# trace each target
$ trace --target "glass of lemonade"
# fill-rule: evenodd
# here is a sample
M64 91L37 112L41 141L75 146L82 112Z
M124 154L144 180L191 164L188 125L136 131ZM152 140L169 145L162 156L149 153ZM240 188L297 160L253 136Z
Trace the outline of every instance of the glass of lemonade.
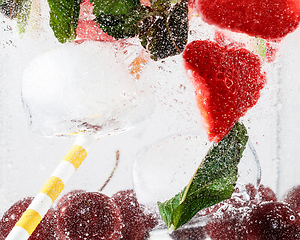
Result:
M44 210L43 228L32 228L30 239L110 239L158 240L165 239L300 239L300 181L298 161L300 128L300 106L298 102L300 87L300 27L280 39L270 40L223 28L206 20L192 1L155 1L126 1L126 11L121 10L122 1L82 1L75 6L65 3L66 15L70 14L70 9L78 14L69 33L74 35L65 41L59 37L66 23L53 21L56 1L34 0L22 3L19 9L14 2L2 0L0 4L0 42L1 46L0 65L0 240L4 240L19 218L55 172L78 135L88 135L96 140L83 162L73 175L69 174L70 180L54 193L49 211ZM206 79L187 67L184 51L195 41L208 42L217 45L224 56L243 49L260 62L259 71L264 74L265 80L256 103L245 110L221 139L213 141L209 138L209 129L216 119L208 121L204 114L211 114L204 106L203 96L209 91L196 81ZM177 49L165 47L165 35L168 30ZM140 31L136 33L127 32L116 40L117 34L135 24ZM175 27L182 23L186 28L187 37L180 40L185 32ZM33 81L24 90L24 74ZM247 62L241 71L255 68ZM139 14L146 14L136 23ZM28 66L32 67L30 74L26 73ZM235 99L241 104L242 95ZM77 48L75 55L67 54ZM175 39L172 31L179 32ZM236 77L233 81L244 81ZM114 75L118 78L114 84Z

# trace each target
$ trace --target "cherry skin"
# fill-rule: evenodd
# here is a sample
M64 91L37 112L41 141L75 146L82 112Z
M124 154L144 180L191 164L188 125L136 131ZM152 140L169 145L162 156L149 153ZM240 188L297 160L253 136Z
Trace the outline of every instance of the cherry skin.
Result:
M122 222L119 209L111 198L99 192L80 192L82 193L75 194L66 199L61 205L57 214L57 231L60 238L66 240L68 239L77 240L116 240L121 237Z
M157 222L155 217L150 213L146 213L144 206L140 205L136 197L135 192L131 189L123 190L116 193L112 196L113 199L119 208L121 213L121 217L124 225L122 231L122 240L141 240L149 238L149 232L156 226Z
M205 227L206 232L209 237L213 240L224 240L245 239L245 234L243 220L247 215L249 211L250 207L249 207L247 202L239 196L234 197L222 202L218 205L219 208L213 214L210 220Z
M292 240L300 239L300 218L296 211L295 211L286 204L279 202L263 202L253 207L246 219L244 219L244 223L247 229L247 239L252 240L262 240L260 239L269 240Z
M289 190L286 194L283 199L283 203L284 202L290 205L290 207L294 209L297 213L300 213L300 185L298 185Z
M11 206L4 214L0 222L0 240L4 240L10 232L14 226L33 200L33 197L27 197L20 200ZM29 240L56 240L56 234L55 227L56 223L55 212L51 207L42 220L29 238Z
M249 196L250 200L255 200L257 196L258 197L257 201L262 202L271 201L276 202L277 200L277 199L276 195L272 189L261 184L257 190L253 184L247 184L245 187L246 191Z
M261 202L265 202L270 201L275 202L277 201L277 197L276 195L272 189L263 185L260 185L258 191L259 199Z
M86 192L85 190L73 190L63 195L59 200L56 205L56 209L59 209L61 205L62 205L64 201L68 199L72 196L79 193Z
M170 234L171 238L175 240L205 240L206 238L204 227L200 226L199 227L185 228L181 228L176 230Z

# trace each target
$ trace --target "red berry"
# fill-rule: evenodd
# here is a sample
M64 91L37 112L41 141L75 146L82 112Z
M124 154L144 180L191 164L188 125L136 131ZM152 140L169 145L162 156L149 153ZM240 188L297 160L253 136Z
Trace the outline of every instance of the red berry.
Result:
M300 239L300 218L297 213L286 204L278 202L265 202L254 206L247 217L244 221L247 228L247 239L252 240L262 240L260 239L269 240L292 240Z
M137 200L135 192L131 189L127 190L120 191L113 195L112 197L114 201L119 208L121 213L121 217L124 225L122 231L122 240L141 240L145 239L149 236L149 232L155 227L157 223L155 217L150 213L145 213L145 208L139 204L138 200Z
M278 54L279 50L279 45L280 47L279 43L280 41L276 42L266 42L266 60L267 62L271 62L275 61L276 58Z
M4 240L10 232L14 226L33 200L33 197L28 197L20 200L10 207L4 214L0 222L0 240ZM54 210L51 208L44 217L32 234L29 238L29 240L56 240L55 226L56 222Z
M57 216L57 231L61 239L86 240L90 239L97 240L118 240L121 236L122 222L119 209L111 198L101 193L95 192L81 192L70 197L63 202L59 209Z
M253 184L247 184L245 187L246 191L250 198L250 200L254 200L257 199L259 203L260 202L264 202L271 201L276 202L277 200L277 199L276 195L272 189L261 184L257 190Z
M56 209L59 209L61 205L62 205L64 201L68 199L72 196L76 194L86 192L85 190L73 190L63 195L59 200L56 205Z
M247 195L248 193L249 199L249 200L253 200L255 199L257 194L257 190L254 185L249 183L249 184L246 185L245 188Z
M201 14L204 21L222 28L229 29L233 31L245 33L252 36L260 37L266 39L279 39L294 31L298 27L300 20L300 5L299 1L291 0L245 0L241 1L235 0L196 0L196 10Z
M298 185L289 190L286 194L283 199L283 202L287 203L292 208L298 213L300 213L300 185Z
M206 235L205 232L204 227L200 226L199 227L183 228L181 228L175 231L170 234L171 238L175 240L202 240L206 239Z
M260 91L263 87L266 81L265 74L261 73L261 61L259 57L245 49L240 49L223 47L211 41L202 41L198 40L188 44L183 54L186 69L191 71L196 94L197 102L202 116L204 120L204 124L208 132L209 140L219 142L223 137L227 135L236 122L252 107L256 104L260 96Z
M261 184L259 187L258 191L259 199L261 202L265 202L270 201L275 202L277 201L277 197L276 195L272 189Z
M205 227L207 235L213 240L224 240L245 239L245 227L243 224L243 220L247 215L250 208L247 205L245 201L238 197L234 198L231 198L220 203L220 207L214 214L212 218Z

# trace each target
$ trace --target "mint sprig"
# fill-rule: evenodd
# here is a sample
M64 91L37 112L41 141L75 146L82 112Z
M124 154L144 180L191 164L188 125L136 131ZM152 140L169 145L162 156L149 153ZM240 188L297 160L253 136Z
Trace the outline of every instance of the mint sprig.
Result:
M90 0L91 4L92 2L94 7L93 9L93 13L96 15L103 14L101 13L107 14L111 14L115 15L120 14L126 14L130 13L131 10L137 7L141 6L140 0Z
M7 17L11 19L13 19L17 18L20 14L24 13L24 7L26 7L26 4L27 6L29 1L31 5L31 0L0 0L0 11Z
M27 25L31 7L33 1L29 0L0 0L0 12L1 12L7 17L11 19L16 19L18 24L19 31L20 33L24 33Z
M175 230L189 221L198 211L216 204L231 197L235 187L238 176L238 170L237 166L239 163L248 140L247 132L245 126L241 123L236 123L228 135L222 139L219 143L212 146L205 157L187 186L179 193L172 198L164 202L165 203L158 202L159 210L162 218L165 222L170 231Z
M99 24L100 28L109 35L116 39L120 39L133 37L137 36L143 27L142 24L143 19L147 17L151 11L150 7L142 6L141 5L131 10L128 14L101 14L95 19Z
M47 0L50 8L50 25L53 31L55 36L60 43L64 43L73 41L76 37L76 30L78 23L79 16L80 10L80 4L81 0Z
M183 51L187 43L188 31L188 5L187 0L183 0L175 4L171 4L169 0L153 0L151 7L147 7L140 4L132 5L132 8L127 13L117 14L115 9L110 11L106 8L105 10L102 9L96 20L104 32L117 39L139 36L142 46L150 51L152 60L158 60L179 54ZM101 2L107 0L98 0L98 5Z

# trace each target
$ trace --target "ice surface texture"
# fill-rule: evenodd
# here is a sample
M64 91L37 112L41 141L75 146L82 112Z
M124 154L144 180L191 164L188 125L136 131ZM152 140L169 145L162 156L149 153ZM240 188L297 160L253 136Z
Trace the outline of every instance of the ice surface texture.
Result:
M210 143L202 132L196 133L181 133L169 136L141 149L136 157L133 167L133 181L138 200L145 205L149 205L158 201L163 202L173 197L183 189L189 182L198 167L207 153L212 143ZM250 140L247 144L241 160L238 166L238 176L237 186L241 192L245 192L245 186L250 183L257 187L261 181L260 164L255 150Z
M170 136L160 140L140 150L133 165L133 180L136 193L139 201L144 204L160 201L162 202L172 197L180 191L188 183L210 146L204 134L193 134L183 133Z
M90 132L98 135L117 132L130 128L146 118L153 110L153 95L150 90L151 86L151 79L143 76L137 79L129 73L128 66L139 52L139 46L116 42L103 42L87 41L82 43L70 43L47 51L30 62L23 73L22 82L22 96L24 108L28 118L30 130L38 135L50 136L71 135L78 132ZM122 51L125 45L130 51Z

